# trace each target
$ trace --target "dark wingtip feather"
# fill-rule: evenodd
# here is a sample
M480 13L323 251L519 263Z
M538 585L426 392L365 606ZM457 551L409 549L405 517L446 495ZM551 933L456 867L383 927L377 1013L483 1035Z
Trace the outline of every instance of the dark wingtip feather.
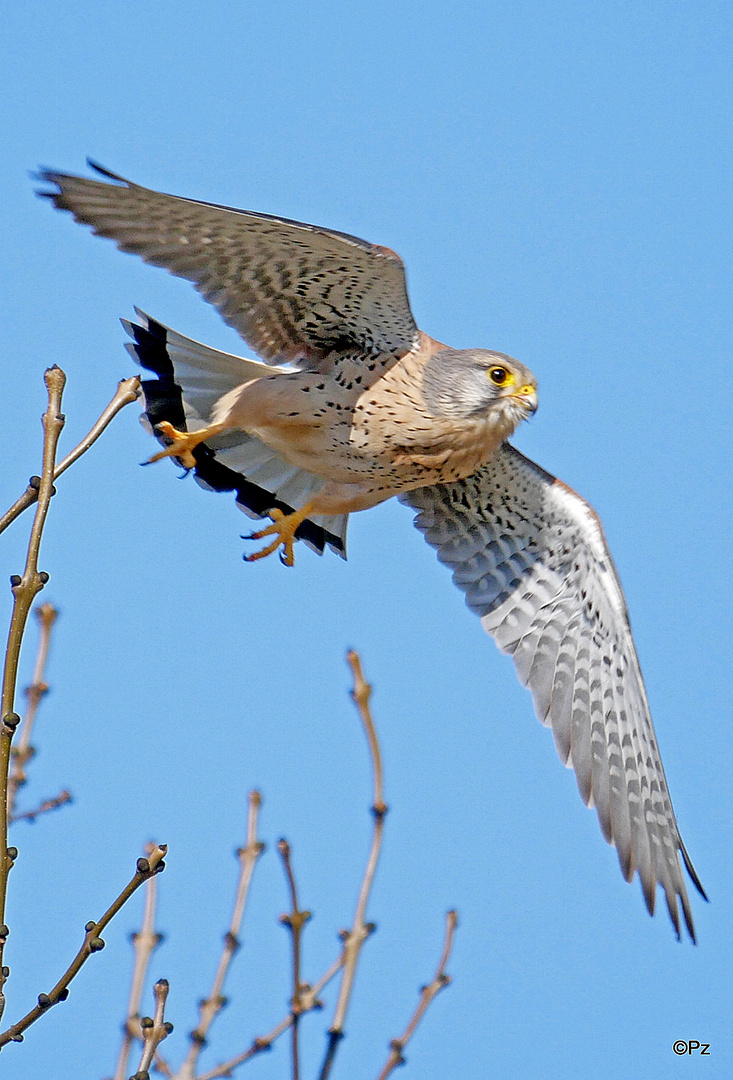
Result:
M77 176L47 167L39 166L38 171L29 173L30 178L35 181L53 184L57 190L53 191L39 190L35 191L39 197L48 198L56 202L57 206L62 209L68 208L58 200L64 199L64 180L79 180L84 179ZM114 173L92 159L86 158L87 165L96 172L108 179L125 186L130 187L131 183L123 177Z
M700 881L684 844L680 838L679 843L679 849L687 872L696 889L706 902L710 901Z
M690 907L686 896L682 896L681 898L684 920L691 940L693 944L697 945L697 939Z
M650 916L654 916L656 900L656 883L654 879L650 880L646 879L642 876L641 871L639 871L639 878L641 885L645 905Z
M86 162L89 167L104 177L128 186L130 185L130 181L119 175L109 170L93 159L87 156Z
M31 180L41 182L54 182L53 177L59 174L57 172L49 167L39 165L36 170L29 170L28 176Z
M622 874L626 882L632 882L635 872L635 866L632 851L630 847L623 851L617 846L616 849ZM611 843L616 842L612 840Z
M28 175L31 181L55 185L56 190L35 189L35 193L38 197L52 200L56 200L61 194L61 189L60 180L64 174L50 168L39 166L38 171L29 171Z
M682 885L682 892L668 892L665 888L665 899L669 914L677 940L681 942L681 927L677 902L678 897L681 904L684 922L690 938L693 944L697 944L697 939L693 921L692 914L687 896ZM654 916L656 903L656 882L645 882L640 873L639 875L644 902L650 916Z
M677 903L677 894L673 892L668 892L665 887L665 898L670 918L678 941L681 941L681 932L679 914Z

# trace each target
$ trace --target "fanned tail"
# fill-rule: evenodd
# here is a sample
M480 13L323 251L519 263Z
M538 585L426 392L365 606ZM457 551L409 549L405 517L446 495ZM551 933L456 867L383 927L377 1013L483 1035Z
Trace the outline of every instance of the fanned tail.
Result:
M167 421L180 430L195 431L208 425L216 402L226 393L250 379L272 374L278 368L213 349L173 331L136 308L139 323L120 320L131 339L125 347L140 366L158 377L142 381L145 405L142 423L154 434L159 423ZM232 428L194 448L196 482L210 491L234 491L237 505L250 517L261 518L274 508L289 513L301 506L321 488L324 480L286 462L260 439ZM320 555L327 545L341 557L346 558L345 540L348 515L314 517L303 522L295 534Z

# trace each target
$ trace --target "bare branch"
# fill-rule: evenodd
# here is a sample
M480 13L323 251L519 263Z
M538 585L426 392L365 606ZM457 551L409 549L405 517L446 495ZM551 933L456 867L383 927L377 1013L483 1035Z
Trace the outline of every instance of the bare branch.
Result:
M390 1045L390 1055L377 1080L386 1080L396 1067L405 1063L405 1059L402 1053L432 1001L439 992L451 982L450 977L444 972L452 949L453 940L457 924L457 913L452 910L447 913L445 937L441 956L433 980L426 986L422 987L418 1005L401 1037L393 1040Z
M158 1048L154 1056L153 1063L153 1068L167 1079L165 1080L175 1080L174 1073L172 1069L165 1059L161 1055Z
M383 796L383 779L381 757L378 740L369 705L371 688L364 679L360 658L352 649L346 656L352 671L354 682L353 696L366 736L372 765L373 781L373 799L372 810L374 825L371 847L361 886L351 931L343 931L344 953L343 974L326 1052L318 1080L326 1080L330 1073L338 1045L344 1034L343 1030L361 948L375 926L365 923L366 909L379 857L387 808Z
M372 687L364 680L360 657L356 651L350 650L347 654L347 662L351 668L354 681L354 688L352 692L352 697L357 706L367 739L372 764L374 792L373 799L373 812L385 814L387 809L383 799L383 774L380 749L378 739L369 706Z
M143 1035L143 1049L138 1070L130 1080L149 1080L149 1070L160 1044L173 1030L173 1025L165 1020L164 1014L166 1001L169 989L168 980L162 979L155 983L153 990L155 998L155 1018L143 1017L140 1022Z
M0 713L0 1016L6 1002L2 990L7 977L3 957L8 931L5 921L8 875L15 857L10 855L7 843L8 821L8 780L12 740L21 718L14 712L19 657L28 616L34 600L48 580L48 574L38 572L38 560L42 535L53 490L53 478L58 441L65 419L60 410L66 376L56 365L45 372L44 377L49 402L42 418L44 435L42 475L38 486L36 511L31 529L23 576L12 575L11 583L14 601L5 656Z
M193 1080L199 1055L205 1045L209 1029L213 1021L226 1002L222 992L227 972L232 959L239 946L238 938L251 879L257 860L264 850L264 844L257 839L258 816L262 800L259 791L251 791L248 796L247 845L237 851L240 868L233 910L229 928L224 937L224 946L209 996L200 1003L198 1024L190 1034L191 1044L187 1056L178 1075L178 1080Z
M130 991L125 1022L123 1026L123 1038L113 1080L126 1080L129 1056L134 1039L143 1039L140 1023L140 1006L144 984L151 956L162 940L162 934L154 932L157 892L157 876L148 877L145 887L145 898L143 918L140 932L131 935L134 952L134 960ZM155 844L147 843L144 849L146 857L150 858L155 848Z
M11 824L23 820L33 822L41 815L59 808L73 801L71 794L68 790L64 789L55 797L43 800L35 809L21 813L13 814L9 820Z
M293 1018L291 1013L281 1021L268 1035L254 1039L249 1049L212 1070L199 1076L196 1080L217 1080L217 1078L227 1078L231 1077L233 1070L262 1053L269 1050L276 1039L291 1027Z
M133 376L120 382L115 395L87 434L81 441L54 469L53 480L55 480L92 446L120 410L140 396L140 380L138 376ZM26 490L0 519L0 534L18 517L39 498L40 477L32 477Z
M60 802L47 799L37 811L21 815L15 814L15 804L19 788L25 784L27 779L26 766L35 754L35 749L31 744L32 731L39 704L49 689L44 677L52 629L58 616L58 611L48 602L35 607L34 612L41 626L38 648L31 685L24 691L28 704L20 729L20 733L17 746L11 749L11 768L8 783L8 815L11 822L21 817L32 820L40 813L53 809L70 799L69 793L64 793L67 797Z
M292 1022L291 1026L292 1036L291 1050L292 1054L292 1080L299 1080L300 1075L298 1038L299 1030L299 1020L302 1013L302 993L306 988L301 982L300 975L301 953L301 938L304 927L311 917L311 912L299 909L296 884L291 862L291 847L285 839L281 839L277 845L284 866L291 899L292 911L280 916L280 922L290 930L292 946L293 991L290 1003L291 1007Z
M12 1041L22 1041L25 1030L53 1005L68 998L68 986L92 953L100 951L105 943L100 935L112 919L140 886L151 877L164 869L164 857L168 848L164 845L157 845L149 858L138 859L135 874L101 918L96 922L91 921L86 924L84 940L72 962L48 994L43 993L39 995L37 1005L32 1009L19 1021L0 1034L0 1048Z
M293 1016L292 1012L265 1036L255 1038L248 1049L206 1073L199 1076L195 1080L217 1080L230 1077L236 1068L260 1054L270 1049L275 1040L292 1026ZM341 955L312 987L304 987L301 996L301 1014L323 1007L318 995L343 966L344 956L343 951Z

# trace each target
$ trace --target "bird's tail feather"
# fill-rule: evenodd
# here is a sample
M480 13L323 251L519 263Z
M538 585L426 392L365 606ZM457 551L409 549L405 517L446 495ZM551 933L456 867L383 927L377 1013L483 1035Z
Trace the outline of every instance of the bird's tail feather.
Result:
M139 323L120 320L132 340L125 346L137 363L158 377L142 382L146 409L141 421L152 433L163 420L178 428L194 432L210 424L213 408L222 395L251 379L273 374L278 368L216 350L186 337L157 322L136 308ZM237 505L251 517L261 518L274 508L287 512L302 505L320 489L324 480L286 462L261 440L233 428L208 440L193 450L197 463L194 471L197 482L211 491L235 491ZM326 544L345 559L345 538L348 515L312 517L301 524L296 535L321 554Z

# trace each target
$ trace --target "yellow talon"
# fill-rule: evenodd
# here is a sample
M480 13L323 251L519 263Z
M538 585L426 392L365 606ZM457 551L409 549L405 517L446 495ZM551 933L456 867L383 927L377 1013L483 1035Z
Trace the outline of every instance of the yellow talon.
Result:
M145 464L149 464L159 461L166 457L174 457L179 459L184 468L191 469L196 466L196 460L191 451L211 436L222 430L225 425L212 425L194 432L180 431L167 421L163 421L156 426L156 432L172 440L171 444L151 457Z
M275 539L265 547L252 555L244 556L245 561L256 561L271 554L282 546L283 550L280 554L281 562L287 566L294 566L294 544L296 539L295 534L298 528L311 512L311 503L306 503L301 509L287 514L276 508L271 509L268 514L273 523L265 528L250 535L246 539L257 540L273 535Z

